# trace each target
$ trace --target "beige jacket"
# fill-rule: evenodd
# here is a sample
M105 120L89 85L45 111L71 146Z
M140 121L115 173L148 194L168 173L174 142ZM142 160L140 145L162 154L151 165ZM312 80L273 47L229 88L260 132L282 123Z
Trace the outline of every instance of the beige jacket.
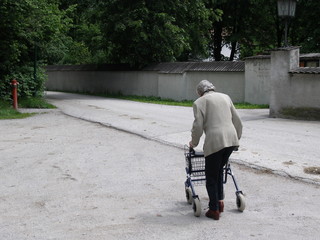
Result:
M199 143L200 138L204 131L205 135L205 140L203 148L204 155L207 156L220 150L226 147L235 146L239 146L239 140L242 134L242 124L239 116L229 96L224 94L211 91L206 93L195 101L193 105L194 118L193 126L191 132L192 139L191 142L195 148Z

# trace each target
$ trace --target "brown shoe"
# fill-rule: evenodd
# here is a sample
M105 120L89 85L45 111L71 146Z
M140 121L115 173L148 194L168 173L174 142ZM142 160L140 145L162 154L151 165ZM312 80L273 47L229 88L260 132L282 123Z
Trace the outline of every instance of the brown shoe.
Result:
M220 213L224 211L224 202L223 201L219 201L219 211Z
M219 220L219 218L220 214L218 210L214 211L215 210L210 210L210 209L206 212L205 216L206 214L206 217L211 218L215 220Z

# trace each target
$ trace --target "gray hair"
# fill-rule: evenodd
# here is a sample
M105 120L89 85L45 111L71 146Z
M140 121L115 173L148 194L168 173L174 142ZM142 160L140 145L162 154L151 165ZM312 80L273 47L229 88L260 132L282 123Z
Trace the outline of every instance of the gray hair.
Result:
M198 84L196 89L199 96L201 96L205 93L209 91L215 91L215 87L212 83L207 80L203 80Z

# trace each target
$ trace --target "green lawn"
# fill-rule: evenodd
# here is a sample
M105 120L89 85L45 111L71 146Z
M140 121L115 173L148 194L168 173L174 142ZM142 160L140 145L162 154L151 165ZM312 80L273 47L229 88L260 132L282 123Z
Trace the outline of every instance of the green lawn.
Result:
M0 119L19 119L28 117L32 115L31 113L21 113L17 111L13 108L9 102L0 101Z
M127 96L120 94L99 94L98 96L106 97L109 98L113 98L129 100L134 101L149 103L160 104L166 105L183 106L191 107L193 103L193 101L189 100L177 101L169 99L162 99L159 97L155 97L135 96ZM265 109L269 108L269 105L262 105L246 103L245 102L243 103L236 103L234 104L237 109ZM93 94L88 94L91 95Z
M121 94L99 94L99 96L110 98L124 99L126 100L142 102L146 103L150 103L167 105L182 106L191 107L194 101L186 101L188 100L180 101L176 101L169 99L162 99L159 97L130 96L125 96ZM15 110L12 106L10 102L0 101L0 119L16 119L25 118L30 116L35 113L21 113ZM56 107L46 102L44 98L39 97L37 98L29 98L19 99L18 104L19 108L54 108ZM235 107L239 109L249 109L268 108L268 105L260 105L245 103L235 103Z
M13 108L11 103L9 102L0 100L0 119L20 119L28 117L33 115L36 113L21 113ZM18 107L21 108L54 108L56 107L48 103L42 98L38 97L40 98L30 98L20 99L18 102Z

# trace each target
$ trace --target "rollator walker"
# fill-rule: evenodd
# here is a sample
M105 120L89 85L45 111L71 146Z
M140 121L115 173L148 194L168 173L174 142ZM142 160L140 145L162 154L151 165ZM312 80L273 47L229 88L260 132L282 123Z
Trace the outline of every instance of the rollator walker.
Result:
M192 205L195 217L199 217L201 214L201 203L198 195L196 194L194 186L205 185L206 180L205 173L205 160L203 152L197 152L192 148L185 146L185 154L184 152L186 163L186 176L187 178L185 182L185 190L187 202ZM244 211L246 205L245 202L245 198L242 191L239 188L234 175L231 169L231 164L230 166L229 160L223 168L224 173L223 184L227 184L227 177L229 174L232 178L236 190L235 195L236 193L236 202L237 208L240 212Z

